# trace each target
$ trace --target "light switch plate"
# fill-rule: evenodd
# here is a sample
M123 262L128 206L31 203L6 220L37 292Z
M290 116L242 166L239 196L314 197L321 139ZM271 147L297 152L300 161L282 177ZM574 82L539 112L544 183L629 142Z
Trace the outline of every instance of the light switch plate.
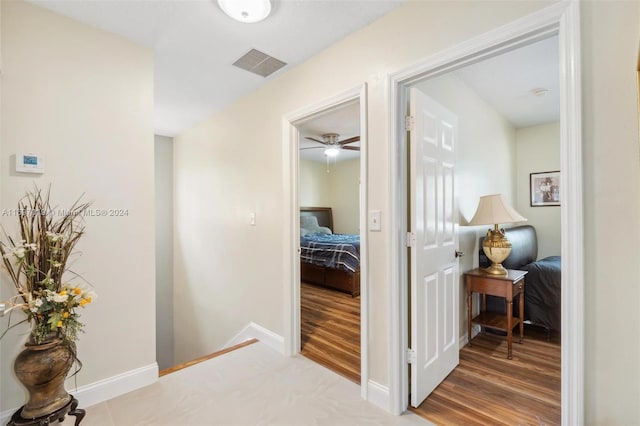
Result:
M379 210L371 210L369 213L369 230L372 231L381 231L381 211Z

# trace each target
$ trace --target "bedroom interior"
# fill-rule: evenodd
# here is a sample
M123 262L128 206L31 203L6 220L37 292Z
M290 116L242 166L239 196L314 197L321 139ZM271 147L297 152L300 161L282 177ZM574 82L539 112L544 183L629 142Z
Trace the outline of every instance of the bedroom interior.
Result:
M498 409L482 393L517 399L527 393L531 409L503 415L500 420L519 422L539 416L540 421L556 424L560 422L560 265L560 207L531 207L530 174L559 169L559 74L557 37L551 37L509 52L415 84L417 88L457 115L460 125L456 161L456 172L460 218L459 249L467 254L460 259L460 273L491 265L483 251L482 245L488 226L472 226L471 220L481 197L490 194L501 194L526 221L503 225L512 244L512 252L504 263L506 268L530 271L525 278L524 305L525 330L523 346L514 345L513 361L507 360L507 346L502 332L490 327L484 328L480 334L474 324L474 346L467 346L461 341L460 364L421 405L411 410L436 423L456 419L462 423L470 421L465 415L458 417L451 407L464 401L478 400L471 405L473 414L490 422L496 422L489 416ZM520 385L494 388L492 383L499 382L502 368L509 368L528 378L535 386ZM486 295L488 311L501 315L506 313L506 300ZM460 291L460 327L467 327L466 293ZM476 362L483 363L483 375L475 374ZM476 294L472 311L477 312L481 306ZM545 364L534 360L539 356L545 357ZM533 89L545 88L542 95ZM472 389L484 389L479 395ZM519 312L516 302L513 313ZM510 367L502 362L513 362Z
M301 354L306 357L359 384L361 363L360 354L360 277L360 184L360 137L359 102L348 102L344 105L329 109L298 125L300 150L298 184L300 236L300 290Z
M289 231L299 224L289 205L287 162L291 156L283 142L282 117L360 84L369 85L366 107L370 115L367 165L373 170L363 183L370 187L368 206L383 212L383 231L370 234L370 335L361 349L370 353L369 382L363 375L364 403L356 406L306 388L288 400L321 413L318 402L357 412L379 407L396 415L404 407L396 378L405 345L398 345L394 298L398 265L389 255L389 247L395 244L389 218L394 218L393 149L393 106L389 104L388 78L418 62L533 13L539 15L566 2L415 2L409 2L342 40L343 33L334 42L229 105L211 104L215 96L200 96L217 110L174 133L175 199L170 202L174 215L173 272L162 272L176 284L170 296L176 340L168 343L171 358L186 360L217 349L245 329L271 331L272 348L261 342L251 361L230 362L218 372L231 373L266 360L308 360L289 356L288 294L290 275ZM89 416L113 424L144 405L128 392L138 388L158 389L157 369L155 291L153 244L153 134L166 134L154 127L154 78L164 40L167 23L177 24L183 16L170 12L153 33L140 34L150 20L122 19L116 27L95 26L102 14L94 14L94 21L44 10L51 2L2 1L2 152L6 156L25 147L47 153L47 181L53 181L69 195L85 188L107 207L130 207L128 218L95 220L84 251L99 257L85 256L77 265L100 283L101 302L86 317L89 328L81 347L86 366L75 382L82 404L91 405ZM581 344L562 356L563 364L563 424L634 424L640 416L637 323L638 263L626 260L638 258L639 215L638 116L638 3L584 1L572 3L562 18L570 39L579 89L571 98L582 98L575 115L578 132L562 159L574 184L566 188L580 214L569 214L570 228L580 230L560 242L573 268L572 296L571 322L577 324L562 339ZM4 340L0 349L0 416L19 406L21 398L9 368L15 339ZM568 129L551 124L518 130L517 161L540 157L540 142ZM240 391L208 396L201 404L217 402L207 414L248 413L245 396L255 388L256 376ZM148 407L160 421L175 418L175 395L191 396L189 387L174 387L165 405L154 398ZM2 207L10 208L26 182L2 167ZM538 258L553 255L558 234L537 226ZM126 3L161 5L197 4L204 9L207 2L118 2L116 17L131 10ZM226 251L226 256L211 256L211 245L202 245L202 235L210 236ZM185 60L172 62L210 80L212 73ZM465 259L478 256L479 231L468 242ZM528 212L515 208L530 220L558 207L537 207ZM269 405L268 415L282 414L288 408L259 398L256 403ZM297 382L299 376L276 377L273 387ZM133 22L139 31L137 40L120 31ZM517 190L517 201L529 209L528 191ZM261 253L247 269L247 247ZM505 339L498 335L484 346L499 348ZM547 346L530 363L548 361ZM257 212L257 227L249 226L249 212ZM451 385L459 389L474 385L464 379ZM626 342L613 363L611 350ZM473 366L475 374L484 374L484 362ZM81 2L86 6L117 4L113 2ZM518 185L528 186L528 176L518 177ZM359 397L355 384L344 393ZM532 172L553 171L559 167L539 167ZM175 44L171 47L186 51L190 43ZM206 46L207 40L200 36L193 45ZM516 404L525 407L532 399L523 397ZM80 11L79 2L61 2ZM270 386L264 392L281 401ZM484 419L486 424L499 424L497 419ZM294 42L302 50L305 37ZM129 243L116 236L129 235ZM388 423L404 424L388 417Z

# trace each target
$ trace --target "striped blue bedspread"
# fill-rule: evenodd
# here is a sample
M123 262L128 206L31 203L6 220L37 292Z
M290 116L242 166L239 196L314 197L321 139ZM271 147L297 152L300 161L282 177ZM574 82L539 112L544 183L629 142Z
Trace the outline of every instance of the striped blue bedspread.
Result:
M324 234L308 234L301 238L301 261L318 266L322 266L351 272L355 272L359 267L359 254L360 244L359 235L337 234L328 235Z

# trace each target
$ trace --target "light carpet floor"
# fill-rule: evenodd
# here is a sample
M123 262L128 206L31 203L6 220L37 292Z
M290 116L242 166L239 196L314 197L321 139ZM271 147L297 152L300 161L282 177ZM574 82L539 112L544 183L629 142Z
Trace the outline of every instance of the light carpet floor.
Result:
M162 377L152 385L87 408L87 415L80 425L88 426L173 425L325 425L330 426L372 425L423 426L432 424L411 412L400 416L394 416L361 399L359 386L302 356L286 357L259 342ZM74 417L67 417L63 425L73 425Z

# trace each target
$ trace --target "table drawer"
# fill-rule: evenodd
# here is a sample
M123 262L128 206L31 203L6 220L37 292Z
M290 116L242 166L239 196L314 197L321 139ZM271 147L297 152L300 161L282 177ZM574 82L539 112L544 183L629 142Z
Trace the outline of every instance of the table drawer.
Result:
M489 279L475 278L472 287L472 291L475 292L493 295L495 296L506 297L509 295L509 290L507 285L501 280ZM469 291L470 282L467 280L467 291ZM510 281L508 284L511 285Z

